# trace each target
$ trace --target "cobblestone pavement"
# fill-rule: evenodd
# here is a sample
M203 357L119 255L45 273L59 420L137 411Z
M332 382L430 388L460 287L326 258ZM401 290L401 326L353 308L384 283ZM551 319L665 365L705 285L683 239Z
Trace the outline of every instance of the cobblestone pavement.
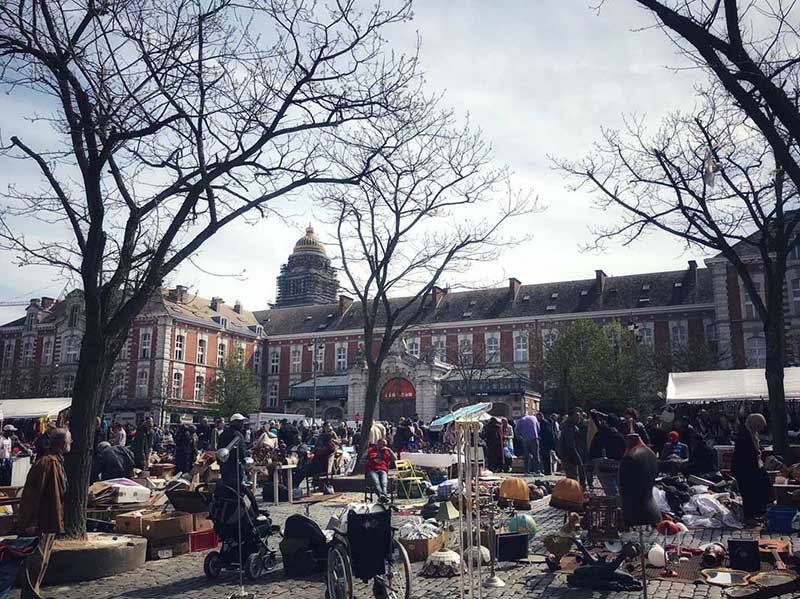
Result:
M219 581L209 581L203 574L204 553L195 553L167 560L149 562L142 568L136 571L103 579L62 587L50 587L44 590L44 597L63 599L164 599L176 597L191 599L225 599L238 589L238 574L225 573ZM506 597L522 598L535 597L582 599L614 597L638 597L641 593L604 592L568 588L564 574L548 572L541 560L534 557L529 564L500 564L497 573L508 585L503 589L482 590L487 599ZM305 579L284 579L279 565L276 570L263 576L256 584L245 583L245 588L261 598L280 599L298 598L323 599L325 592L322 576ZM648 599L720 599L725 597L720 588L702 584L689 584L672 581L653 580L648 583ZM415 599L454 599L460 596L458 579L425 578L419 575L421 562L413 564L412 595ZM544 535L559 528L563 522L563 512L550 508L546 499L534 504L532 512L538 523L538 535L531 547L531 554L545 554L540 540ZM363 499L363 495L350 494L331 502L313 506L308 514L324 527L331 515L338 514L346 503ZM749 531L710 530L687 533L681 543L686 545L737 537L750 537ZM269 508L273 518L279 524L299 508L283 505ZM367 599L372 597L371 588L360 584L356 588L356 598ZM18 599L19 593L16 589L11 595L11 599ZM779 599L790 599L790 594Z

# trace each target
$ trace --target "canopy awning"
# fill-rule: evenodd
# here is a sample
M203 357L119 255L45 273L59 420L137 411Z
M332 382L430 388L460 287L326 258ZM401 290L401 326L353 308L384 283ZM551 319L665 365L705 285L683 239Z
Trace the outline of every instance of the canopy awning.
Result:
M738 370L727 370L673 373L669 374L666 399L668 404L683 403L696 403L720 401L755 401L769 399L764 369L740 369ZM800 366L784 369L784 385L786 400L800 400Z
M50 418L55 418L64 410L71 407L72 399L68 397L56 398L49 397L47 398L38 398L10 399L0 400L0 418L7 420L11 419Z
M440 430L450 423L458 421L478 421L490 418L489 412L492 407L492 403L486 402L469 405L456 410L431 422L430 429L435 431Z

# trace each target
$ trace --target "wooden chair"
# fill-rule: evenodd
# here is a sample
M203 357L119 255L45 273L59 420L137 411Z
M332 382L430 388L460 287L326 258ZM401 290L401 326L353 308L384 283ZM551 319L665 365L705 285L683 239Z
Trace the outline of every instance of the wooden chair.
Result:
M400 459L395 462L397 473L395 481L398 491L398 496L401 489L406 498L410 498L414 497L413 490L416 489L420 498L424 497L425 493L422 484L426 480L425 476L417 472L409 460L404 460Z

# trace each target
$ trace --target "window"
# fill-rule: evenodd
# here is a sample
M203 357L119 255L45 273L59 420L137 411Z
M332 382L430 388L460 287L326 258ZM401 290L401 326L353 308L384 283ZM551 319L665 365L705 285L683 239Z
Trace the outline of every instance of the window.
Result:
M71 397L72 395L75 382L75 376L70 374L71 375L65 375L63 379L63 383L62 392L65 397Z
M471 365L473 362L473 356L472 339L468 337L463 337L459 339L459 357L462 364Z
M514 362L524 362L528 361L528 339L526 334L521 334L516 336L514 340Z
M800 279L791 279L791 295L793 311L796 314L800 314Z
M228 319L225 317L219 317L218 321L220 325L223 329L227 328L228 324Z
M245 349L244 344L240 343L236 347L236 360L239 365L243 365L245 358Z
M115 370L114 375L112 393L112 397L116 398L120 398L124 391L124 371L120 370Z
M671 343L673 348L679 348L686 347L688 343L687 326L681 323L671 325Z
M218 345L217 362L217 366L221 368L225 367L225 358L226 348L225 343L219 343Z
M151 332L140 332L140 340L139 355L140 359L150 359Z
M420 342L418 337L413 337L408 340L407 346L407 350L408 354L416 358L420 358Z
M300 373L301 369L301 352L300 348L293 347L291 351L291 373Z
M638 333L639 342L646 345L651 347L654 345L653 330L650 326L640 326Z
M253 361L253 369L255 373L260 373L261 369L261 348L257 344L254 350Z
M434 358L441 362L446 362L446 342L445 338L439 337L434 340Z
M543 342L543 347L544 353L551 349L557 339L557 331L545 331L542 336Z
M316 349L315 370L319 370L323 369L324 365L325 349L325 345L321 343L316 345Z
M717 334L717 330L716 323L710 323L705 326L705 339L707 344L711 347L716 349L718 341Z
M194 399L197 403L203 401L204 394L205 378L201 375L195 377L194 395Z
M792 259L795 260L800 259L800 241L796 241L791 248L788 254L788 259Z
M342 372L347 370L347 345L338 345L336 349L336 371Z
M172 397L176 399L182 399L183 395L183 373L179 371L174 371L172 379Z
M750 320L757 320L759 317L756 310L755 306L750 296L747 291L743 289L744 299L744 313L745 319ZM754 281L753 284L760 297L761 294L761 286L760 282ZM794 290L793 292L793 298L794 296Z
M70 336L65 339L64 360L65 363L72 363L77 362L79 353L79 338L76 336Z
M33 359L33 339L28 338L24 340L23 347L23 352L22 363L23 367L28 367L32 365Z
M137 398L143 399L147 397L148 391L149 373L149 369L143 368L138 371L137 376L136 394Z
M68 322L68 327L73 328L77 326L80 312L80 306L74 305L70 307Z
M11 368L13 366L15 346L15 341L6 341L4 347L3 363L3 367L7 369Z
M175 339L174 359L179 361L183 361L184 357L184 349L185 337L182 335L177 335Z
M766 341L764 337L758 336L747 338L746 350L747 358L747 366L751 368L764 368L766 361Z
M499 338L496 336L490 336L486 338L485 343L486 363L493 364L499 363L500 359L499 342Z
M199 364L205 364L206 354L207 340L202 338L198 340L197 355L196 362Z
M274 375L279 374L280 366L280 355L279 351L275 350L270 353L270 374Z
M128 360L130 355L130 347L131 341L129 337L125 342L121 350L120 355L120 360Z
M49 365L52 363L53 353L53 342L52 338L46 338L43 343L42 358L42 365Z
M278 384L274 384L270 385L268 395L268 407L277 407L278 403Z
M25 331L31 331L36 318L36 313L32 310L26 314L25 327Z

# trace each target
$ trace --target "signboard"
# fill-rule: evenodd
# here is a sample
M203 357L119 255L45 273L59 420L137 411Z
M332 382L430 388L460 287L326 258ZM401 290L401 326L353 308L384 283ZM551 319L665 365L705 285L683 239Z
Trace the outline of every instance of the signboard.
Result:
M381 392L380 397L380 401L414 401L416 397L415 389L411 382L404 378L397 378L389 381L385 384Z
M182 414L179 419L181 424L192 424L193 422L193 416L189 414Z

